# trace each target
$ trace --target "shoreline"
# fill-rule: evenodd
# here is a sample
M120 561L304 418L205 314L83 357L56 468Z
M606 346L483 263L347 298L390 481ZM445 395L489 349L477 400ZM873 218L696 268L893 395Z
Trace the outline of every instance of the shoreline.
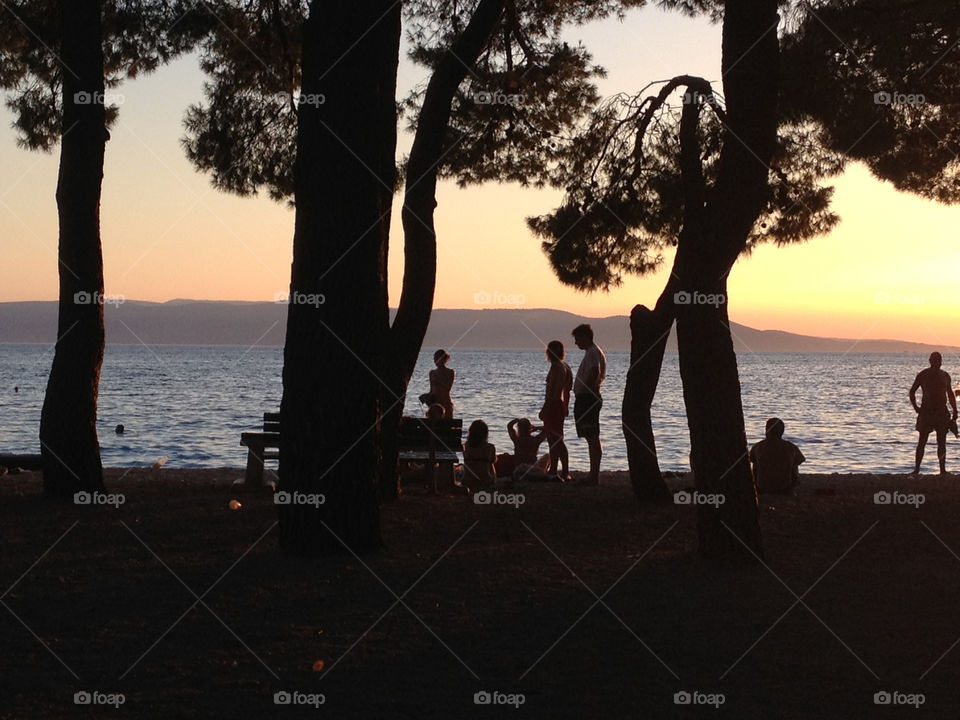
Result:
M941 477L937 472L923 473L917 478L911 477L906 473L884 473L852 472L848 473L801 473L795 498L813 494L822 489L842 490L852 492L869 489L948 489L955 488L960 492L960 472ZM134 467L104 467L104 480L106 484L138 485L149 483L231 487L244 479L245 469L236 465L213 468ZM42 471L22 471L0 474L0 488L16 485L25 486L42 483ZM630 483L628 470L603 470L600 474L600 488L628 488ZM689 473L664 471L664 480L670 489L676 491L694 487ZM572 471L573 483L555 483L529 482L522 483L524 487L551 487L566 488L575 487L575 481L587 476L585 471ZM265 482L276 479L276 473L268 468L264 475ZM420 487L418 482L409 484L415 490ZM236 485L240 490L246 489L241 485Z

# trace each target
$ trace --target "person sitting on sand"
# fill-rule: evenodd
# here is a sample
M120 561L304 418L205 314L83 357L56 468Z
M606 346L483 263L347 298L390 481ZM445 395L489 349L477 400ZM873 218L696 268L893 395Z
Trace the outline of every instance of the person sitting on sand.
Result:
M555 340L548 343L546 350L546 357L551 366L546 379L546 387L544 403L539 416L542 421L549 448L549 464L548 473L556 474L565 479L569 478L569 460L568 451L563 439L563 428L565 420L569 413L569 400L573 383L573 374L568 364L564 361L565 349L560 341Z
M765 439L755 444L749 452L749 459L752 466L754 483L759 493L780 494L792 494L799 480L799 465L805 461L804 455L796 445L782 438L786 427L781 419L774 417L766 420L765 431Z
M941 369L942 357L939 352L933 352L929 357L929 367L919 372L909 391L910 401L917 414L916 429L919 433L919 437L915 455L915 466L911 476L918 476L926 444L931 431L936 433L940 475L946 475L946 434L949 426L956 421L958 415L956 402L949 374ZM917 405L916 394L917 389L922 389L922 405ZM948 402L953 413L947 407Z
M496 460L496 453L495 446L488 442L489 430L487 424L482 420L477 419L471 423L466 440L463 445L464 466L462 484L470 491L491 486L496 478L496 469L494 464Z
M547 438L544 430L535 428L528 418L514 418L508 424L507 429L514 446L514 454L505 453L498 456L496 464L499 477L507 477L531 479L544 479L549 462L549 455L538 456L539 445ZM535 435L534 430L539 430Z

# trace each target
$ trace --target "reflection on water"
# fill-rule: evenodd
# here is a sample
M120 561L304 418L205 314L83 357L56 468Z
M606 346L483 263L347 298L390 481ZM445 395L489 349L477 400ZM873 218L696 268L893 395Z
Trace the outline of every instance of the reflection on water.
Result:
M256 426L264 410L278 409L281 393L282 348L110 346L107 350L101 382L99 427L105 465L152 464L160 455L170 456L169 466L190 467L243 466L246 452L239 444L239 432ZM786 421L786 437L805 448L805 472L906 472L912 467L915 416L906 395L916 373L926 366L926 357L908 355L740 354L739 363L748 442L761 440L766 417L777 415ZM450 364L457 374L452 396L465 425L479 417L491 426L491 441L501 450L510 448L505 426L511 418L524 415L536 421L548 366L541 351L468 350L453 348ZM39 415L53 351L45 346L0 345L0 452L37 452ZM653 412L658 452L665 470L686 470L689 446L676 353L667 353ZM602 421L605 469L626 469L626 452L620 428L620 404L629 358L628 352L609 352ZM434 347L425 349L411 383L406 412L420 414L416 396L427 390ZM586 467L586 443L576 438L570 419L566 434L573 470ZM571 346L567 360L575 371L582 353ZM960 457L959 445L948 448L948 467L960 468L950 457ZM127 431L118 437L112 429L121 422Z

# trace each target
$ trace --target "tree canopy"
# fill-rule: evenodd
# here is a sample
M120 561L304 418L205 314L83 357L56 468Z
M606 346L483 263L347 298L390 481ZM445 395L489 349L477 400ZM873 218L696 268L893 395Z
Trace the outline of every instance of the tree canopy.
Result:
M22 147L49 151L55 146L60 136L63 111L61 95L64 68L59 55L63 28L58 0L11 0L3 3L0 13L6 16L0 24L0 88L7 91L5 103L15 116L13 125ZM121 85L124 81L152 71L193 47L215 21L207 5L186 0L103 0L102 7L103 46L105 91L103 98L90 98L90 102L100 102L106 106L108 127L116 119L123 96L108 91Z
M820 127L822 145L850 159L861 162L878 178L889 182L897 189L946 203L960 202L960 162L960 21L955 4L909 0L844 0L828 3L807 3L795 27L784 38L785 91L782 96L782 113L786 122L813 121Z
M898 0L846 2L805 2L788 4L780 29L783 46L778 147L770 169L769 198L743 249L747 254L760 243L786 244L802 242L830 231L841 219L829 208L834 189L827 183L851 161L863 162L874 175L901 190L948 203L959 202L960 100L960 22L948 4ZM564 201L552 212L529 220L560 281L583 290L607 289L620 284L625 274L644 275L661 267L666 248L677 243L683 216L679 129L682 104L695 101L709 106L698 127L704 177L709 187L714 180L722 130L724 100L715 89L688 77L666 82L659 95L621 94L605 100L591 113L589 121L555 153L558 162L548 182L566 191ZM711 12L711 8L686 5L683 10Z
M532 230L544 240L543 247L559 280L584 290L606 289L621 284L624 274L644 275L661 267L665 249L676 244L684 219L684 191L681 167L680 117L685 103L698 103L706 107L696 130L704 181L711 188L715 179L724 129L724 100L704 79L682 76L665 83L658 94L617 95L605 101L591 114L589 122L563 146L562 160L551 176L551 183L566 190L564 201L554 212L527 220ZM747 241L747 250L767 241L780 245L802 241L829 231L839 219L829 208L833 188L821 182L843 169L843 157L827 148L817 127L807 121L781 125L775 161L769 172L769 193L766 206Z
M454 99L440 174L464 185L492 180L545 184L548 167L558 161L563 139L586 119L599 98L593 81L604 74L584 47L562 41L563 28L645 5L646 0L512 0L491 40L467 74ZM190 106L183 143L189 158L199 170L209 172L215 188L244 196L265 190L274 200L292 202L296 107L301 104L326 102L326 98L300 95L299 30L307 11L305 1L246 3L226 2L219 24L203 44L201 65L208 76L203 103ZM480 4L455 0L416 0L404 4L407 55L413 62L432 71ZM400 101L410 130L415 130L417 115L426 87L425 83ZM669 2L668 6L681 7L692 4Z

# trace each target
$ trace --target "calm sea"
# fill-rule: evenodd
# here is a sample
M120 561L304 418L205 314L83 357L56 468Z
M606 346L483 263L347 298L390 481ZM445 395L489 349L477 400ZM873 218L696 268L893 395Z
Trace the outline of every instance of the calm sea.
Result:
M169 467L241 467L245 462L245 449L239 445L240 431L257 427L263 411L278 409L281 395L282 348L110 346L105 355L100 392L99 429L104 463L109 466L149 465L162 456L169 456ZM743 354L739 359L748 442L761 440L766 417L776 414L785 420L787 437L801 446L808 460L803 469L808 472L906 472L912 467L915 417L906 394L915 374L925 366L925 358L911 355L845 354ZM491 440L499 451L510 447L505 424L516 415L537 419L547 367L542 352L453 349L450 365L457 372L453 395L458 413L466 425L480 417L491 426ZM53 349L42 345L0 345L0 452L39 453L37 436L44 390ZM654 408L654 425L662 468L686 471L689 445L676 353L667 353ZM608 352L608 375L604 390L605 404L601 417L606 469L626 469L626 453L620 425L620 402L630 354L623 352ZM431 352L423 354L411 384L406 412L420 414L415 397L428 389L427 372L432 365ZM587 468L586 444L576 437L570 420L566 434L573 470ZM948 466L960 471L960 442L948 449ZM575 371L582 353L574 348L567 359ZM930 447L924 469L934 470L935 451ZM122 422L126 433L118 437L113 428ZM960 368L949 367L949 358L945 370L960 376Z

